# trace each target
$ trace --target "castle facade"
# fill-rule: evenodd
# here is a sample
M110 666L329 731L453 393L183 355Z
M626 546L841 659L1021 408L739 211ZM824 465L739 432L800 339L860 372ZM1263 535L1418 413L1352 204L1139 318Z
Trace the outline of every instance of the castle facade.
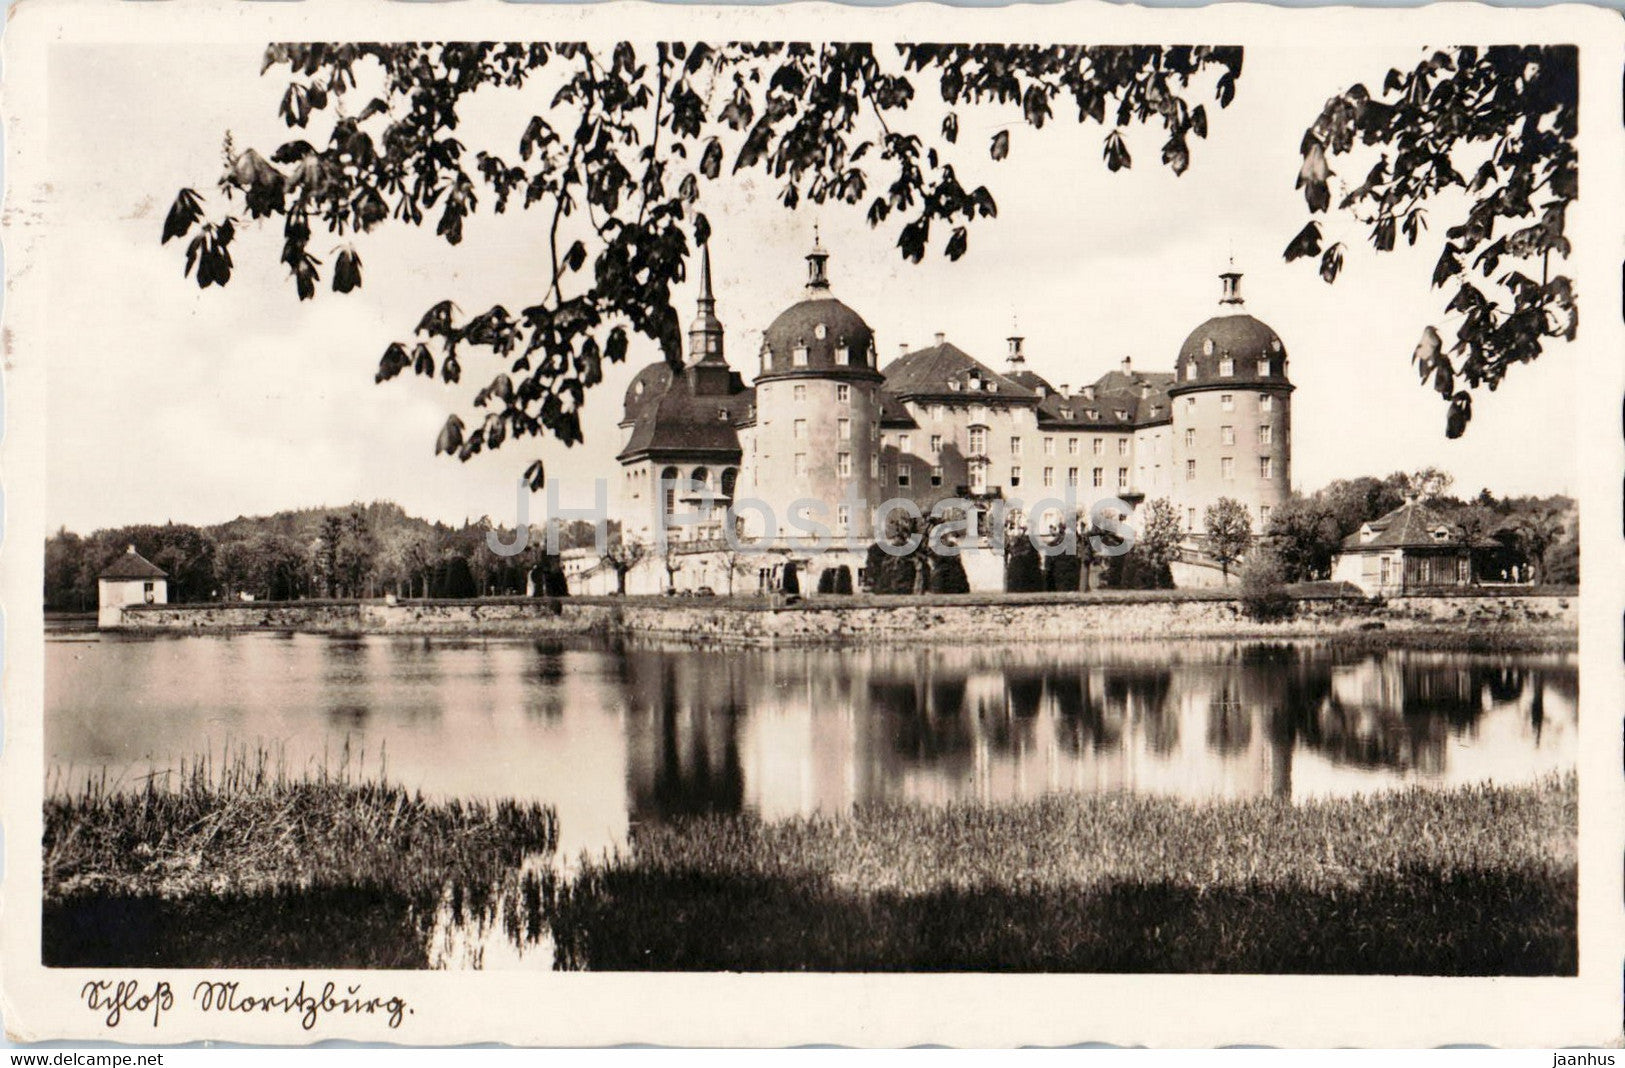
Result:
M1110 497L1129 504L1131 524L1146 502L1165 497L1176 507L1193 552L1200 553L1205 509L1223 496L1239 500L1260 531L1290 492L1291 385L1286 350L1275 331L1245 311L1238 272L1224 272L1218 311L1193 329L1174 357L1173 371L1138 370L1130 358L1080 388L1053 384L1027 367L1023 337L1010 336L1002 370L996 370L938 334L932 343L880 364L876 333L862 315L833 294L827 251L814 242L804 292L766 327L751 383L729 363L712 287L709 248L701 251L701 294L684 367L676 371L662 360L639 371L625 394L618 516L627 535L654 544L662 531L673 552L696 556L694 568L656 567L635 588L710 585L718 591L771 585L783 562L795 560L805 577L843 565L855 575L878 532L871 527L874 507L900 497L928 513L938 502L955 497L985 511L998 501L1072 500L1085 507ZM760 547L761 560L738 581L699 558L722 539L725 522ZM834 535L820 552L790 517L797 502L819 504L817 520ZM968 566L975 586L993 584L991 569Z

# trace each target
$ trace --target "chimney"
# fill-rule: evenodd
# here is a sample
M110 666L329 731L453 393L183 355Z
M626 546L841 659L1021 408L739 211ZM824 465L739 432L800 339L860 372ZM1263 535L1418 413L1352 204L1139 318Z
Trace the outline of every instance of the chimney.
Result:
M899 356L906 356L909 352L909 344L906 342L899 342Z
M1125 356L1121 362L1121 372L1125 375L1132 375L1132 368L1131 357Z
M1222 288L1221 304L1228 305L1239 305L1243 303L1240 290L1241 273L1236 270L1232 269L1221 274Z
M1095 399L1095 387L1092 385L1088 385L1083 388L1082 392L1084 399L1091 401Z
M945 333L940 331L935 333L934 338L936 346L942 346L945 342Z
M1140 398L1149 398L1151 391L1151 384L1148 382L1142 382L1140 389Z
M134 544L130 543L127 548L127 554L136 554L136 548Z
M1070 386L1066 383L1060 383L1057 388L1058 395L1064 398L1070 396Z

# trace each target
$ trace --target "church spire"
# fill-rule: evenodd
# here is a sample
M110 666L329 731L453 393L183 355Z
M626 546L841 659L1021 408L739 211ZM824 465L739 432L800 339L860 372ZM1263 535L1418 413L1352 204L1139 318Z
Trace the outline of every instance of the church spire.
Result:
M689 332L689 365L702 362L714 363L724 363L723 326L716 316L716 302L713 294L711 261L708 244L701 246L701 263L700 290L697 302L697 314Z

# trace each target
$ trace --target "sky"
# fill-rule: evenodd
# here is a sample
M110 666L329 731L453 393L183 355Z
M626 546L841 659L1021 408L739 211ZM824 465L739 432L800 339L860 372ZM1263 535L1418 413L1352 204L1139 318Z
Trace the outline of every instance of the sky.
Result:
M533 458L545 461L568 507L590 501L592 477L615 478L621 401L632 374L659 356L646 341L588 397L584 447L527 439L462 464L432 452L437 430L499 367L494 357L465 357L463 386L450 387L407 376L379 386L372 379L385 345L406 337L424 309L447 296L467 310L533 304L543 287L544 219L517 213L476 217L455 249L425 231L388 226L359 240L366 282L359 292L299 303L276 258L281 241L274 226L238 237L232 285L201 291L182 275L183 249L158 244L164 214L180 186L213 189L225 133L266 153L294 136L275 114L285 75L258 76L260 49L59 47L52 53L49 163L55 186L48 342L47 522L83 532L140 521L209 523L292 508L392 499L413 514L454 523L484 515L511 522L517 478ZM1280 252L1308 218L1295 182L1299 140L1329 95L1417 58L1408 49L1305 46L1248 50L1235 102L1222 112L1209 99L1210 138L1194 142L1191 169L1177 177L1156 161L1161 138L1148 129L1129 135L1135 166L1113 175L1101 163L1101 127L1074 125L1063 110L1041 131L1010 123L1011 114L965 113L955 160L963 184L987 183L999 202L999 217L973 225L968 255L952 264L935 249L920 266L902 261L893 230L871 231L853 207L784 210L762 178L710 184L700 205L712 221L715 285L732 364L751 376L763 326L800 295L815 221L830 252L834 291L874 326L882 362L938 333L998 369L1014 323L1025 337L1029 366L1057 384L1089 382L1127 356L1142 370L1170 370L1184 336L1216 310L1220 273L1234 257L1250 311L1276 329L1291 356L1294 487L1310 492L1333 479L1436 466L1454 475L1456 493L1553 493L1577 488L1577 439L1566 412L1582 344L1554 344L1537 364L1514 369L1498 392L1478 395L1467 436L1446 441L1443 402L1419 385L1408 358L1426 324L1442 325L1446 295L1428 286L1438 244L1378 256L1349 220L1335 224L1351 248L1342 278L1328 287L1308 262L1284 264ZM511 156L524 125L524 101L508 94L471 108L461 139ZM928 136L940 120L928 99L907 121ZM1008 127L1010 158L990 161L987 140ZM685 324L693 315L693 284L683 287L677 308ZM1444 204L1434 214L1435 232L1452 222ZM311 248L330 265L333 252L318 237Z

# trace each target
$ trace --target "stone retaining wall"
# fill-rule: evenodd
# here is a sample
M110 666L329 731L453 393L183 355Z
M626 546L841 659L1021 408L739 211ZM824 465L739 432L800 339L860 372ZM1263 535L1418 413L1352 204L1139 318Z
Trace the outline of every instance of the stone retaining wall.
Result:
M1084 638L1127 638L1316 636L1345 631L1459 628L1464 635L1483 631L1559 633L1576 629L1578 598L1553 596L1409 597L1374 603L1356 599L1300 600L1293 620L1263 624L1248 619L1239 600L1160 598L1153 594L1144 598L1037 603L895 604L867 606L830 600L781 608L595 600L521 599L455 602L245 604L143 606L126 610L122 629L141 631L293 630L332 633L535 635L595 633L645 634L704 641L767 643L940 640L966 642L1001 640L1063 641Z

